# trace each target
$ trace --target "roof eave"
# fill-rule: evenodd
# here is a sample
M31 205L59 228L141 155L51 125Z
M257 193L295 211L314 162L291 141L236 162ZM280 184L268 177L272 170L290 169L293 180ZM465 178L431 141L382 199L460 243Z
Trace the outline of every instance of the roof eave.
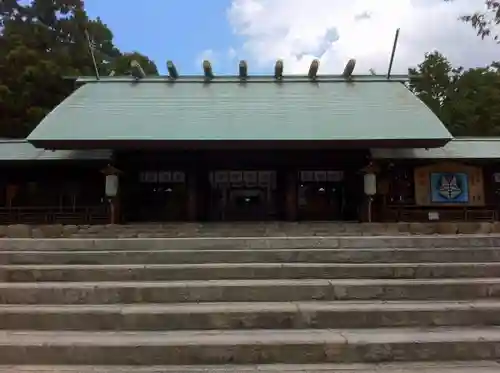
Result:
M438 148L444 146L451 138L413 139L378 139L356 140L161 140L136 140L132 139L126 140L101 139L83 140L38 139L28 139L32 145L38 148L67 150L86 149L163 149L167 150L182 149L186 150L251 149L328 149L354 148L358 149L379 148Z

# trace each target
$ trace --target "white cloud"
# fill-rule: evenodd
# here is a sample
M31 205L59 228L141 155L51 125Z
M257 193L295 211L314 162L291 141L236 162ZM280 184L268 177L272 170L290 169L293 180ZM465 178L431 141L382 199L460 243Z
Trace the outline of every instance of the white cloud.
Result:
M444 54L455 64L470 67L484 65L499 59L500 46L489 40L481 41L471 26L458 21L460 15L484 9L484 0L454 0L451 4L441 0L234 0L227 14L235 32L246 39L241 49L258 67L269 66L278 58L284 59L286 73L305 73L312 59L319 58L321 62L320 73L340 73L349 58L357 58L356 73L366 73L371 67L381 74L386 72L396 29L400 26L401 30L393 73L406 73L408 68L422 61L425 53L437 50Z
M227 52L227 57L229 60L233 60L237 57L238 53L233 47L230 47Z
M207 49L203 51L197 56L197 57L195 62L197 67L201 67L204 60L209 60L212 64L217 62L218 58L218 53L211 49Z

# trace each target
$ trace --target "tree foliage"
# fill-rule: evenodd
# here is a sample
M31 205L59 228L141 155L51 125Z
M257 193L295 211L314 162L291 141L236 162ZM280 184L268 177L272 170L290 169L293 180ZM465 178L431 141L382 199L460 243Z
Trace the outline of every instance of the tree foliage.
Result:
M496 33L495 30L500 24L500 1L496 0L485 0L485 9L482 11L478 11L472 14L468 14L461 16L461 20L470 24L476 29L478 36L481 36L483 38L487 37L491 37L495 40L500 43L500 34ZM454 0L444 0L451 3Z
M454 136L500 136L500 63L494 63L483 68L466 69L462 68L453 68L451 64L444 56L437 52L426 54L424 61L415 69L410 69L410 88L444 123Z
M82 0L33 0L29 2L16 0L1 0L0 5L0 137L26 137L46 114L70 94L74 87L74 83L63 79L64 76L94 75L95 72L86 35L86 30L93 44L98 70L101 75L108 75L112 70L117 75L128 74L130 60L135 59L140 62L147 74L157 75L158 71L154 63L138 52L123 53L113 44L113 32L99 19L89 19Z
M466 22L469 22L477 31L479 36L484 37L492 36L497 42L500 42L500 35L492 32L500 23L500 2L496 0L486 0L485 3L487 11L481 12L477 12L471 15L466 15L461 18Z

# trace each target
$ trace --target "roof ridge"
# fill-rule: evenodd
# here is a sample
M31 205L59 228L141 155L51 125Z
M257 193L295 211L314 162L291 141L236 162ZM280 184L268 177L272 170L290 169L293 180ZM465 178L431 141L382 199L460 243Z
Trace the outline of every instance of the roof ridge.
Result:
M186 75L173 79L166 75L159 76L147 76L140 79L136 79L131 76L113 76L101 77L98 79L94 76L66 77L64 79L71 79L81 83L88 83L92 82L97 83L128 83L132 82L143 83L201 83L205 84L218 83L275 83L279 84L286 83L354 83L384 82L382 83L406 82L410 79L408 75L394 75L390 77L378 75L354 75L347 80L343 75L319 75L313 79L306 75L284 75L281 79L277 79L272 75L255 75L242 78L237 75L218 75L208 80L204 75Z

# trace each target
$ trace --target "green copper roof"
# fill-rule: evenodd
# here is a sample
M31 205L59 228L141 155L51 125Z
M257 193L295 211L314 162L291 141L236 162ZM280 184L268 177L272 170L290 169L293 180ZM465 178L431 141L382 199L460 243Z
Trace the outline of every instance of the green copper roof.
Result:
M500 138L496 137L473 138L464 137L460 138L456 138L449 142L444 147L429 149L421 148L409 149L405 148L395 149L371 149L371 154L374 159L464 159L493 159L500 160Z
M0 139L0 162L16 162L39 161L68 161L91 160L110 160L112 153L110 150L56 150L55 151L42 149L38 149L25 140Z
M212 140L237 141L304 141L339 141L344 142L378 140L440 140L443 144L452 137L436 116L400 82L378 79L355 80L350 82L340 79L319 79L314 82L302 78L291 79L285 78L282 82L260 77L244 83L234 78L217 79L208 83L196 78L180 79L172 83L164 79L149 78L135 83L128 78L108 79L86 83L65 100L44 119L27 139L36 145L74 141L83 142L101 141L115 142L136 140L149 141L208 141Z

